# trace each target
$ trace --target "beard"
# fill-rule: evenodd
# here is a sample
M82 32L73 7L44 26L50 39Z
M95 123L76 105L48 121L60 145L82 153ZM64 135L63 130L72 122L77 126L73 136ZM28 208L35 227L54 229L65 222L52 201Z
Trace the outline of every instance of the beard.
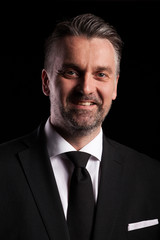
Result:
M108 103L108 105L103 106L103 103L100 97L99 97L92 95L87 96L81 93L77 92L72 92L70 96L66 99L66 104L65 106L61 104L56 100L52 94L50 101L51 101L51 110L53 118L53 122L56 129L60 132L68 132L71 136L71 134L75 136L86 136L93 132L95 130L102 125L102 121L103 122L111 107L112 101ZM75 104L82 101L88 101L92 101L94 106L90 109L79 109L74 106L74 104Z
M61 107L60 111L63 118L66 124L65 124L68 131L70 131L71 134L79 136L85 136L89 134L102 125L102 121L103 122L111 107L111 102L110 105L104 108L103 109L102 105L96 105L95 109L91 110L78 109L74 108L66 107L67 108Z

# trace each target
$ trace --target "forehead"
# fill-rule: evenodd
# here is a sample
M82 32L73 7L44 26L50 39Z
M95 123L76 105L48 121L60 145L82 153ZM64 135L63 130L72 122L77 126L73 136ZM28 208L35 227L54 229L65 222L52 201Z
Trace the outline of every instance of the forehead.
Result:
M85 37L81 36L70 36L62 39L56 44L56 55L59 59L59 60L67 62L68 61L74 61L85 64L90 63L94 64L98 63L115 64L115 51L112 44L106 39L98 38L91 38L89 39Z

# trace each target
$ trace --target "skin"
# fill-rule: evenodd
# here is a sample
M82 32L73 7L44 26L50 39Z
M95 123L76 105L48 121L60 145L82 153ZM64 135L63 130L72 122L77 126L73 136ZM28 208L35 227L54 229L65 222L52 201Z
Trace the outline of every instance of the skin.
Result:
M117 85L119 76L116 75L116 58L115 51L112 44L107 39L95 38L88 39L83 36L68 36L57 42L53 56L52 54L53 65L52 69L42 69L42 87L44 94L50 98L50 110L51 114L50 119L51 123L58 132L74 147L78 150L80 149L92 140L100 131L101 125L109 111L113 100L115 100L117 95Z

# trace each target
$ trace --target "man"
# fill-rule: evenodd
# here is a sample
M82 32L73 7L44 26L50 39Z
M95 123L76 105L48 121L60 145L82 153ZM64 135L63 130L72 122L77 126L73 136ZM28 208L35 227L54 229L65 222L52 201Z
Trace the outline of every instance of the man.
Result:
M91 14L82 14L68 21L58 23L52 35L47 39L46 44L44 67L42 71L42 86L44 94L50 98L50 116L46 122L41 124L38 130L29 135L2 145L0 149L0 239L47 240L47 239L62 240L77 239L71 237L68 221L68 211L71 181L75 165L67 157L67 152L86 152L91 154L86 167L91 179L95 204L92 229L88 240L103 240L148 239L153 240L160 239L159 225L160 213L160 166L159 162L105 137L102 130L102 123L109 111L113 100L117 97L117 87L120 71L120 65L122 42L114 28L100 18ZM71 223L71 231L75 229ZM83 200L89 196L82 196ZM74 220L78 221L79 215Z

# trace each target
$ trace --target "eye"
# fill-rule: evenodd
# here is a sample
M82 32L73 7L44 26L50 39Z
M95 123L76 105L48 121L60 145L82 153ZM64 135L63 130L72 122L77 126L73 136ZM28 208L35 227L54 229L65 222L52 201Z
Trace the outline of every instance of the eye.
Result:
M109 76L105 73L103 72L97 72L95 75L95 79L99 80L103 80L103 81L107 80Z
M106 76L106 74L102 72L101 72L96 75L101 78L107 77Z
M65 78L72 79L78 78L79 76L78 72L74 70L70 69L72 70L68 69L66 69L62 71L61 70L60 75L61 75Z
M99 71L94 74L94 78L98 81L103 81L104 82L108 81L110 77L108 73L106 72L105 72L101 71L103 72Z
M80 76L79 75L76 71L72 70L67 70L66 72L65 70L64 76L65 78L72 79L76 79Z
M70 71L66 71L65 74L68 75L73 76L77 75L76 72L75 72L71 70Z

